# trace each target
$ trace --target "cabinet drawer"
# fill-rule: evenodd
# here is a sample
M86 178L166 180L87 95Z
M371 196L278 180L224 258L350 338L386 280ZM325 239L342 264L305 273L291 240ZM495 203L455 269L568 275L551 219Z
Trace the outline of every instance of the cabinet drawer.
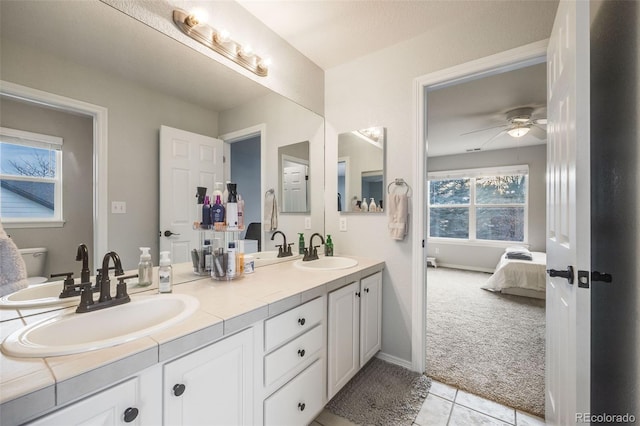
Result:
M322 320L322 307L323 305L322 298L318 298L265 321L265 351L269 351L274 348L297 335L312 328Z
M300 336L291 342L283 346L265 357L265 386L269 386L316 354L322 348L322 327L319 325Z
M323 396L324 390L322 384L322 361L318 360L297 376L290 382L275 393L264 402L264 422L265 426L271 425L278 426L297 426L309 424L321 410L323 406Z

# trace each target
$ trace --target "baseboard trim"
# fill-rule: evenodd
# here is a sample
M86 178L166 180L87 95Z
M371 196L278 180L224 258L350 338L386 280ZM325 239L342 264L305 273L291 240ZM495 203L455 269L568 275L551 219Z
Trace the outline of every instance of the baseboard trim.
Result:
M381 352L379 352L374 356L382 360L399 366L410 370L414 370L411 362L391 355Z
M451 264L445 263L443 263L438 265L438 267L444 267L449 268L466 270L493 273L495 272L495 268L489 268L479 267L464 265Z

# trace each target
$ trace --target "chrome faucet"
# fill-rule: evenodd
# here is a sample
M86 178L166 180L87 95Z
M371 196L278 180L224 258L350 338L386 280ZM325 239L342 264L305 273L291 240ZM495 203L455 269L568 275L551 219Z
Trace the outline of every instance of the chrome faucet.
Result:
M77 249L76 261L82 261L81 278L81 283L89 282L90 278L90 270L88 266L88 260L89 254L87 246L84 244L80 244Z
M317 248L321 246L319 245L324 245L325 243L323 236L318 233L314 233L311 237L309 243L309 247L305 249L305 253L303 259L303 261L307 261L316 260L318 259ZM313 245L313 240L315 236L319 237L321 241L321 244L316 246Z
M127 292L125 279L136 277L137 275L122 277L124 274L119 256L116 252L112 251L106 254L103 259L102 268L96 280L96 287L99 287L100 295L98 301L94 303L91 282L81 283L81 299L76 311L78 313L90 312L112 306L123 304L129 302L130 298ZM118 281L115 299L111 297L111 292L109 274L109 264L113 259L115 274Z
M277 248L278 246L278 253L277 258L292 256L292 254L291 245L294 243L287 244L286 235L282 232L278 230L273 233L273 234L271 238L272 242L274 239L276 234L278 234L282 235L283 239L283 244L281 245L276 245Z

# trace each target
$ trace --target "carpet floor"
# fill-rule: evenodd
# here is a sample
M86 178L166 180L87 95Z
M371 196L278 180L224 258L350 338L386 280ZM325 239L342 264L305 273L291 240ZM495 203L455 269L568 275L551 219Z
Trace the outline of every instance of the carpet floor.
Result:
M391 426L411 426L417 416L428 393L431 383L430 379L423 375L384 361L375 357L360 370L331 400L326 407L329 411L360 425Z
M544 418L545 354L545 301L531 298L494 293L481 289L490 275L486 273L443 268L429 268L427 274L427 375L436 380L505 405L539 416Z

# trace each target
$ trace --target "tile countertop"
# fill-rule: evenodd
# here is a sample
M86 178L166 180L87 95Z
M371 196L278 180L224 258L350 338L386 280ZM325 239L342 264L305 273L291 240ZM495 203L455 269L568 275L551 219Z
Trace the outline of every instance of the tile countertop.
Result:
M372 259L347 256L359 260L357 265L347 269L327 271L311 271L298 269L290 261L257 268L255 272L233 281L215 281L208 277L198 277L191 273L191 263L174 265L174 280L173 293L193 295L200 301L199 309L193 315L179 323L139 339L111 347L79 354L42 358L15 358L0 353L0 419L3 424L19 423L93 392L156 364L186 353L222 337L240 330L254 323L283 312L319 296L383 269L384 262ZM54 307L47 309L37 309L3 312L0 324L0 337L3 341L10 334L21 327L68 310ZM130 294L156 294L157 282L147 289L130 289Z

